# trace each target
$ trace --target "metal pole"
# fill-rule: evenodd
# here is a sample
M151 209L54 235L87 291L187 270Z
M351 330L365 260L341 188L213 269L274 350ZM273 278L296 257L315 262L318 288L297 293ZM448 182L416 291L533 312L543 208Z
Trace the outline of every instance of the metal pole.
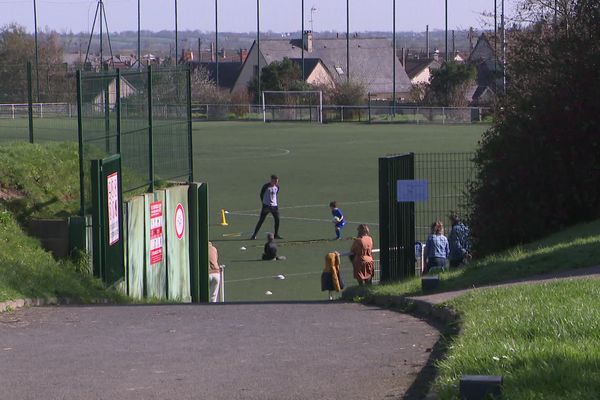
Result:
M216 70L216 86L218 89L219 85L219 61L218 57L219 53L218 48L218 0L215 0L215 54L216 66L215 64Z
M501 37L502 45L502 64L503 86L503 92L506 93L506 48L505 25L505 17L504 13L505 11L504 4L504 0L501 0L501 21L502 39Z
M393 113L391 114L395 115L396 107L396 67L395 69L396 61L396 0L393 0L393 58L393 62L392 66L393 74ZM369 123L370 121L370 97L369 99Z
M85 211L85 205L84 192L85 192L84 181L83 141L82 109L81 76L81 71L77 69L76 74L77 104L77 112L78 134L78 143L79 165L79 176L80 198L80 206L79 215L84 217Z
M148 112L148 148L149 156L148 154L149 166L148 170L149 176L150 187L150 192L154 192L154 181L153 140L153 114L152 107L153 109L152 92L152 67L149 64L147 74Z
M186 73L187 103L187 113L188 127L187 125L188 133L188 159L190 171L189 172L189 181L194 182L193 152L192 133L192 117L191 82L191 67L188 65L186 69Z
M349 82L350 76L350 66L349 45L349 0L346 0L346 26L347 30L346 35L346 51L347 55L346 72L346 78L347 82Z
M117 149L116 150L117 154L121 154L121 74L120 69L116 69L116 90L115 96L116 102L115 106L116 116L116 131L117 135L116 140L116 145Z
M32 90L32 66L30 60L27 63L27 83L28 91L27 89L28 95L28 120L29 138L29 142L32 143L34 142L33 127L33 102L32 97L33 99Z
M497 45L497 38L498 34L497 29L498 24L497 23L497 0L494 0L494 56L495 60L494 65L494 69L495 75L494 82L497 82L497 66L498 62ZM494 86L495 90L497 90L496 85L495 83Z
M445 61L448 62L448 0L445 0Z
M34 30L35 48L35 52L36 74L36 82L37 100L38 104L40 101L40 97L39 74L39 62L38 45L37 12L36 0L33 0L34 14Z
M306 78L305 75L305 70L304 49L304 34L305 36L304 27L304 0L301 0L301 18L302 16L301 25L301 39L302 45L301 49L302 69L302 79L304 82Z
M175 49L175 64L177 64L179 55L178 50L178 13L177 0L175 0Z
M99 20L100 48L100 67L102 70L103 62L103 11L103 1L101 0L99 2L100 11L99 18L100 22Z
M261 91L261 79L260 56L260 0L257 0L257 65L258 69L257 84L257 101L260 101Z
M141 34L140 35L141 30L140 3L141 0L138 0L137 3L137 53L138 61L137 59L138 67L138 72L141 68Z

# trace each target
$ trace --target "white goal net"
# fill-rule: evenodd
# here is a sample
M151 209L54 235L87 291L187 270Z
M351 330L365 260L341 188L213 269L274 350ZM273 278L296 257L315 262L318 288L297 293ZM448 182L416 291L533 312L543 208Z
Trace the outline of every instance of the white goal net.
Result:
M321 91L262 91L262 109L264 122L279 121L302 121L323 123L323 103Z

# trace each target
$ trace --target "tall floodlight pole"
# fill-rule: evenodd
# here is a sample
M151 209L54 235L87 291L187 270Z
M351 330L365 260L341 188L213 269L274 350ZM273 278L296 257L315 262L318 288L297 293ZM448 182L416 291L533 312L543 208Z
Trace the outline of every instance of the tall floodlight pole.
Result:
M497 23L497 0L494 0L494 56L495 60L494 67L494 72L497 73L498 54L497 53L497 33L498 35L497 28L498 24ZM497 75L494 80L497 81Z
M36 0L33 0L34 16L34 28L35 50L35 57L36 79L36 85L37 97L37 101L40 102L40 97L39 74L39 65L38 42L38 36L37 11Z
M140 5L140 1L142 0L138 0L137 3L137 58L138 70L142 69L141 68L141 38L140 34L141 28L141 22Z
M503 92L506 93L506 45L505 22L505 15L504 0L501 0L501 29L502 35L501 39L502 45L502 64L503 84Z
M99 15L99 21L100 23L99 28L99 32L100 38L99 36L100 46L100 67L102 70L103 66L103 24L103 1L99 0L99 8L100 6Z
M346 0L346 29L347 27L346 34L346 51L347 55L346 72L346 79L348 83L350 79L350 65L349 44L349 0Z
M396 63L396 0L393 0L393 38L392 42L393 48L393 61L392 65L393 77L393 113L395 116L396 106L396 71L395 67Z
M261 80L260 57L260 0L257 0L257 5L256 9L257 15L257 53L256 51L257 57L257 101L260 101L261 95Z
M448 0L445 0L445 61L448 62Z
M301 18L302 16L301 25L301 37L302 45L301 49L302 69L302 77L303 81L306 79L305 74L305 70L304 49L304 34L305 36L304 29L304 0L301 0Z
M178 1L174 0L175 21L175 64L177 64L179 55L178 50Z
M215 59L216 63L215 67L216 71L215 77L216 79L216 83L217 89L219 86L219 57L218 59L219 54L218 47L219 49L218 38L218 0L215 0Z

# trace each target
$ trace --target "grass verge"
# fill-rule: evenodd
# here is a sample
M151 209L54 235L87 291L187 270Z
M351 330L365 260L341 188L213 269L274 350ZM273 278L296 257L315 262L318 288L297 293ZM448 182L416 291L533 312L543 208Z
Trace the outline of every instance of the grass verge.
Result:
M591 222L574 226L540 240L514 248L499 254L494 254L472 263L465 267L440 274L440 284L436 292L442 292L482 286L529 277L564 270L597 265L600 258L600 221ZM401 282L367 287L352 287L344 292L344 299L351 300L356 297L366 297L380 295L404 295L409 296L422 295L421 282L419 276Z
M460 312L463 331L449 347L446 357L438 363L439 375L434 386L442 399L458 399L458 383L461 375L501 375L504 379L504 399L574 399L596 398L600 390L600 376L597 372L600 368L600 286L598 280L583 280L579 279L474 291L453 300L447 304Z
M0 246L2 250L0 254L0 301L12 300L22 298L67 298L81 302L90 302L96 299L107 299L117 302L125 301L125 297L111 290L105 290L100 281L88 276L82 275L81 270L75 262L68 260L58 262L54 260L50 253L43 250L37 240L28 236L23 232L12 214L3 209L0 213Z

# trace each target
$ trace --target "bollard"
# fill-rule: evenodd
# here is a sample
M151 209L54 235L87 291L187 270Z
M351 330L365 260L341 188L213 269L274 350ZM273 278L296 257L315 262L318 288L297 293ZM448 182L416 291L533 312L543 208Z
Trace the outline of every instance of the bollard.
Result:
M501 395L503 380L501 376L475 375L463 375L460 380L460 400L478 400L499 398Z

